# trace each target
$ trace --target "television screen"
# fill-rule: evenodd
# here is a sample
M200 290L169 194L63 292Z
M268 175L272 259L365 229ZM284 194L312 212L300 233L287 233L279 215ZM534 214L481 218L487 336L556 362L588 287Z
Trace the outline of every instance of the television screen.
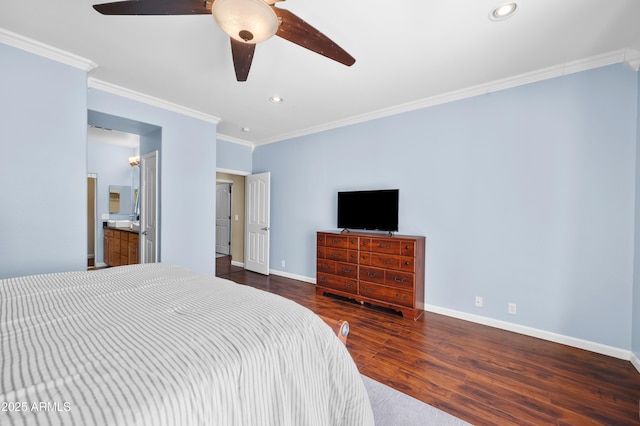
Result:
M337 227L344 229L377 230L393 232L398 231L398 221L399 189L392 189L390 190L354 191L346 192L338 192L338 198Z

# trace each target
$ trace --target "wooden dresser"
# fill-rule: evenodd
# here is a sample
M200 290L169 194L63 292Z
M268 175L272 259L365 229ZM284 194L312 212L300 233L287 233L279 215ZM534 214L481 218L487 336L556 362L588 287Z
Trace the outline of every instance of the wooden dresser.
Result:
M336 232L317 232L317 266L316 289L317 294L330 293L354 299L359 302L375 304L401 312L404 318L417 319L424 313L424 278L425 256L425 237L398 235L391 236L353 232L345 233Z
M139 233L126 229L110 228L104 227L104 262L110 266L117 266L135 264L139 264Z

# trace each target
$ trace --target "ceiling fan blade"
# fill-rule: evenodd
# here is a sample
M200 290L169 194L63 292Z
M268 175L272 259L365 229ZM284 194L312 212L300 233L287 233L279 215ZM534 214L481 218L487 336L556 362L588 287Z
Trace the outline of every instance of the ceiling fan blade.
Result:
M124 1L92 5L94 9L104 15L181 15L204 14L211 14L211 1L201 0L128 0Z
M230 37L233 60L237 81L241 82L246 81L249 73L253 58L256 44L245 43L238 41Z
M281 23L276 33L276 35L300 46L348 66L350 66L356 61L353 57L322 33L291 12L285 9L280 9L272 6L272 8L281 21Z

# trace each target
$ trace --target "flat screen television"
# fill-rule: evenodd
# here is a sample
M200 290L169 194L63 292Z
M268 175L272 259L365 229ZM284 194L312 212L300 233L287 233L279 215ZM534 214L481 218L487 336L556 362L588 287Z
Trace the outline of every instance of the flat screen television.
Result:
M393 232L398 231L398 223L399 189L390 189L388 190L378 190L358 191L338 192L337 227L342 229L373 230Z

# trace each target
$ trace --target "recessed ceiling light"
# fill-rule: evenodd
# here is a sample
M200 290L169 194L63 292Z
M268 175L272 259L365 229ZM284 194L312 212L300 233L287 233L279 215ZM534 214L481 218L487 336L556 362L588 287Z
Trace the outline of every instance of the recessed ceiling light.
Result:
M242 127L241 131L242 130L244 132L249 132L250 130L250 128L248 127Z
M516 12L517 8L517 4L513 2L507 2L498 6L492 10L489 16L489 19L496 21L505 19L511 16Z
M283 102L283 98L282 98L278 96L273 96L269 99L272 103L276 104L281 103Z

